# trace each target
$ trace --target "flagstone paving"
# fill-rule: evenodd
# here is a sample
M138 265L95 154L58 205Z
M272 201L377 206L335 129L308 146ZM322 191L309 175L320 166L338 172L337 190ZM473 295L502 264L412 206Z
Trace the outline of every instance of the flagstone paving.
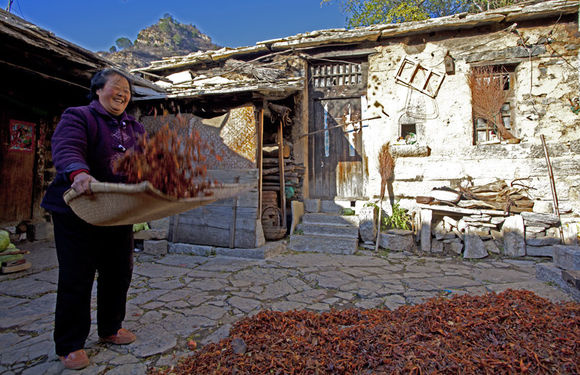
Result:
M172 254L157 258L141 254L136 255L135 268L129 296L125 326L137 334L137 341L125 347L99 343L94 323L86 345L92 364L82 371L65 370L54 353L52 338L54 308L56 299L57 265L54 245L50 243L32 243L19 246L32 250L29 258L33 264L32 269L23 273L0 276L0 374L144 374L148 367L173 365L178 358L192 353L186 343L193 338L200 346L225 338L236 321L264 309L277 310L308 309L319 312L350 307L395 309L404 304L416 304L434 296L451 296L455 294L481 294L492 291L499 292L509 288L531 290L552 301L570 301L571 297L556 287L535 278L535 260L490 259L478 261L464 261L459 258L437 258L398 253L347 255L331 255L316 253L287 253L264 260L217 257L206 257ZM94 295L93 306L97 307Z

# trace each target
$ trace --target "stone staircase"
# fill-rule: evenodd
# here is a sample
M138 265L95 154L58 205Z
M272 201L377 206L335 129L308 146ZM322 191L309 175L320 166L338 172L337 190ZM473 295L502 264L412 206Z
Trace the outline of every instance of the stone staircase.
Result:
M324 210L330 212L307 212L302 217L302 221L296 228L295 232L290 238L288 249L301 252L316 252L336 254L353 254L358 250L359 230L359 220L357 216L344 216L340 214L341 210L335 208Z
M576 245L552 245L553 255L553 263L540 263L536 265L536 277L541 280L546 281L553 282L573 297L576 301L580 301L580 246Z

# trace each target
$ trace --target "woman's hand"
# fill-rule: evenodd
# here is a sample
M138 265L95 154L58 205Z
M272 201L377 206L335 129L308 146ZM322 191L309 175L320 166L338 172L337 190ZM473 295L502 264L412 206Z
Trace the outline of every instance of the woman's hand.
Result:
M92 194L90 187L90 182L97 182L97 180L89 174L85 172L81 172L74 177L74 180L71 186L77 193L84 194Z

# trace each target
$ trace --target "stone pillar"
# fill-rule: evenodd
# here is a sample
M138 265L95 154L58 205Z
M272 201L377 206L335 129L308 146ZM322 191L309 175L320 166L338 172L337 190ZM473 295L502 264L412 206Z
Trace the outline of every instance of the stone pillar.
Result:
M360 208L358 215L359 219L359 231L362 241L367 242L373 242L376 240L377 232L377 217L375 207L370 206Z
M514 215L506 218L502 227L502 231L504 244L504 255L508 256L517 257L526 256L526 247L524 235L524 222L521 215Z
M420 228L421 236L421 251L428 253L431 251L431 228L432 214L432 210L426 209L422 209L420 213L421 215L421 230Z

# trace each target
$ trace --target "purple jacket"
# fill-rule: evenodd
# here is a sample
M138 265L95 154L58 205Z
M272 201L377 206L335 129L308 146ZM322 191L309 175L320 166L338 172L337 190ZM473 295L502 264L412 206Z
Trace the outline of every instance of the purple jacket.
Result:
M69 177L70 173L80 169L86 169L97 180L103 182L123 182L123 177L114 173L112 169L114 161L123 155L125 151L135 147L138 137L145 134L144 127L131 116L124 113L118 118L108 113L96 99L87 106L72 107L65 110L51 140L52 144L52 159L57 171L56 177L47 190L42 202L41 206L49 211L53 211L62 213L73 212L63 199L63 193L72 186Z

